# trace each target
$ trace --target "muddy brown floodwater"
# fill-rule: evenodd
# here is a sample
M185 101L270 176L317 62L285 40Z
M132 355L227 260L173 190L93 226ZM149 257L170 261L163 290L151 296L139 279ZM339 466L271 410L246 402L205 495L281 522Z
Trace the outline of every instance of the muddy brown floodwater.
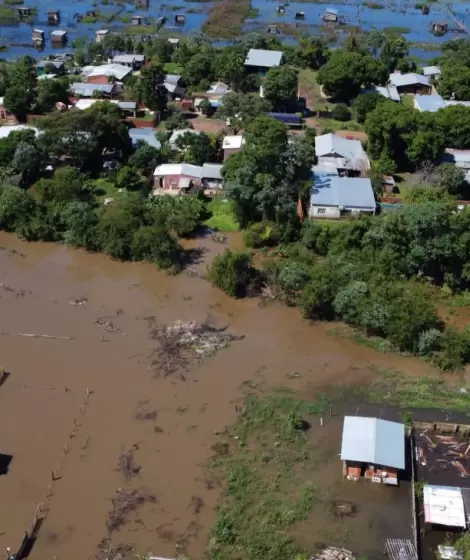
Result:
M107 535L106 524L112 498L118 488L146 488L155 494L157 502L143 506L116 535L114 541L134 544L140 551L170 557L179 542L194 559L202 558L208 531L214 521L219 490L206 488L204 467L218 438L216 433L236 420L235 402L241 397L240 384L252 379L266 388L283 385L305 392L327 384L364 382L373 374L368 366L395 367L415 376L430 371L417 360L386 356L328 335L328 325L308 325L295 310L275 305L260 309L257 300L233 301L201 279L183 273L175 277L165 275L148 264L114 262L104 256L47 244L27 244L4 232L0 236L0 363L10 375L0 385L0 505L0 558L5 558L8 545L15 550L32 521L38 504L45 501L48 513L30 557L34 560L84 560L93 555L100 540ZM209 316L219 325L227 325L233 334L246 336L185 374L185 380L175 376L156 378L147 365L152 343L148 338L148 316L162 324L179 319L202 321ZM119 455L133 447L140 474L127 483L118 469ZM191 246L204 246L207 250L199 267L203 269L210 258L224 247L207 240L192 240ZM137 420L134 416L139 403L158 412L155 420ZM108 316L123 334L105 332L92 322ZM13 333L37 333L70 338L73 340L21 337ZM68 301L87 297L88 304L73 306ZM285 376L293 370L303 375L293 381Z

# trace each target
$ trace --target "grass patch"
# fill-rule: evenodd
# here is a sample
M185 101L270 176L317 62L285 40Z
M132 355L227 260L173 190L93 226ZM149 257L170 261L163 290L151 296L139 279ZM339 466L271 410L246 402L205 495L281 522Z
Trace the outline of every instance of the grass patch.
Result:
M333 131L341 130L360 131L364 130L363 126L355 120L352 120L344 122L335 120L331 118L316 118L317 121L323 129L327 129Z
M0 20L16 21L18 20L18 16L17 11L9 7L4 5L0 5Z
M219 38L234 38L241 34L241 27L243 23L248 16L251 10L251 4L250 0L240 0L236 1L230 0L218 0L210 10L207 19L202 26L202 31L212 37Z
M413 103L414 99L414 96L412 95L406 94L401 97L401 101L403 105L407 107L412 108L414 107Z
M250 396L246 399L241 420L234 426L228 442L215 445L216 456L210 466L211 473L217 478L226 479L226 486L216 522L212 530L208 553L209 559L247 558L269 560L293 558L301 552L290 534L292 527L306 520L311 511L322 502L320 491L308 481L312 479L312 473L322 462L318 451L306 438L302 429L304 418L319 411L314 404L299 400L287 393L281 393L262 398Z
M233 208L233 204L231 201L225 200L215 197L209 202L207 207L212 215L205 223L210 228L224 232L230 232L239 231L240 228L236 220Z
M249 18L253 19L257 17L258 17L260 12L258 8L251 8L248 12L246 17Z
M164 65L164 70L169 74L175 74L179 75L183 72L183 68L180 64L172 62L169 62Z
M357 330L349 327L334 327L327 332L331 335L351 340L357 344L371 348L381 353L400 353L389 341L380 337L369 337Z
M385 27L383 31L386 33L393 34L408 34L412 32L412 29L408 27L404 26L392 26L388 27Z
M307 102L310 108L314 110L321 110L333 106L321 94L321 89L316 79L316 72L309 69L301 69L299 73L299 86L303 93L307 98Z
M125 33L132 35L152 35L157 33L157 28L154 26L147 26L141 25L143 26L132 26L128 27L125 29Z

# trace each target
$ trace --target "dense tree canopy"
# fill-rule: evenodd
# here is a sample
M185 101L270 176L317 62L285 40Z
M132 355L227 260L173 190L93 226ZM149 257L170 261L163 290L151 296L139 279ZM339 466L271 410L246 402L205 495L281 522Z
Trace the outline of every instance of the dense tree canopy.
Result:
M289 108L294 107L298 88L298 78L296 69L290 66L278 66L270 69L267 74L263 83L264 96L272 105L277 110L289 111Z

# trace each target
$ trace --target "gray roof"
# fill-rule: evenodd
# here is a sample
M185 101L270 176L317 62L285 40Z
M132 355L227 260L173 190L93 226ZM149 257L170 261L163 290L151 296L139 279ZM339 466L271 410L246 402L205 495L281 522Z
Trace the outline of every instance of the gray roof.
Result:
M401 87L405 86L418 85L430 86L429 78L425 76L415 73L410 73L402 74L397 72L390 74L389 78L390 84L396 87Z
M274 51L259 49L250 49L247 56L245 61L245 65L249 66L271 68L271 67L280 66L283 54L282 51Z
M386 98L396 102L400 102L401 100L399 93L395 86L372 86L363 93L376 93L381 95Z
M90 83L76 82L71 85L70 88L71 92L75 95L79 95L83 97L93 97L93 93L96 91L99 91L103 93L111 94L114 88L114 84L94 84Z
M133 144L136 145L139 141L144 142L158 149L161 149L161 144L159 140L155 137L155 131L151 128L145 127L147 128L133 128L129 129L129 135Z
M118 101L118 103L117 104L120 109L125 110L136 110L137 104L135 101Z
M400 469L405 469L405 429L403 424L374 418L352 416L345 416L344 421L341 452L341 460L364 462Z
M167 74L165 78L165 82L171 84L178 85L178 83L181 79L181 75L171 74Z
M338 10L333 8L327 8L325 11L325 12L330 13L336 15L338 14Z
M222 180L222 176L221 173L223 165L221 164L216 164L204 163L202 167L202 179L215 179Z
M64 63L63 61L49 60L41 60L41 61L37 63L36 68L45 68L47 64L48 65L51 65L58 69L60 69L64 67Z
M122 64L132 64L135 62L144 62L145 60L145 55L133 54L120 54L113 57L113 63Z
M313 186L311 191L310 206L344 207L346 209L361 209L372 211L376 209L376 203L371 182L369 178L357 178L341 177L330 172L319 172L315 171L313 175Z
M339 166L346 168L360 169L363 162L367 168L369 165L369 160L359 140L345 138L334 134L330 133L315 137L315 149L317 157L331 156L344 159L344 165Z
M415 108L422 112L426 111L431 112L435 112L446 107L446 104L443 98L439 95L415 95L414 102Z
M429 76L440 75L441 73L441 68L438 66L428 66L422 68L423 73L425 76Z
M51 32L51 36L63 37L68 33L64 30L56 30Z
M183 136L188 133L193 134L200 134L200 132L193 129L185 128L187 129L181 129L173 131L169 139L169 144L174 145L179 137Z
M462 150L458 149L446 148L442 161L448 163L452 163L461 168L466 169L470 169L470 150Z

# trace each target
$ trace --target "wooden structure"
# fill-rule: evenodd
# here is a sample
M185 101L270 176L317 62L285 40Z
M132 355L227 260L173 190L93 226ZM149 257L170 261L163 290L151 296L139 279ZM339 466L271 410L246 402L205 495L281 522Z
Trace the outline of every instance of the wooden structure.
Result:
M104 29L96 31L95 35L95 39L97 43L102 42L109 33L109 30Z
M145 20L143 16L137 15L133 15L131 21L131 25L135 26L139 26L144 24L145 22Z
M268 34L279 34L279 30L277 27L277 25L271 24L273 25L269 25L267 31Z
M304 20L306 15L305 12L301 11L295 13L295 19L298 20Z
M58 10L49 10L47 13L47 21L48 25L56 25L60 23L60 11Z
M391 560L418 560L418 556L416 548L410 539L386 539L385 548L385 552Z
M64 30L59 30L51 32L50 36L51 38L51 42L53 46L62 46L66 44L67 40L67 32Z
M21 19L28 17L32 15L32 11L30 7L26 7L22 6L23 7L18 7L17 9L20 20Z
M43 45L45 41L45 35L43 30L37 29L33 29L32 34L32 38L33 44L38 45Z
M185 23L185 15L181 14L176 14L174 17L174 23L177 25L184 25Z
M285 6L283 5L279 5L276 9L277 14L278 14L282 15L285 14Z
M135 7L138 9L148 9L149 7L149 0L135 0Z
M437 36L441 36L448 32L448 24L444 22L433 22L431 25L431 30L433 35Z
M422 6L422 14L424 15L428 15L430 10L429 5L426 4Z

